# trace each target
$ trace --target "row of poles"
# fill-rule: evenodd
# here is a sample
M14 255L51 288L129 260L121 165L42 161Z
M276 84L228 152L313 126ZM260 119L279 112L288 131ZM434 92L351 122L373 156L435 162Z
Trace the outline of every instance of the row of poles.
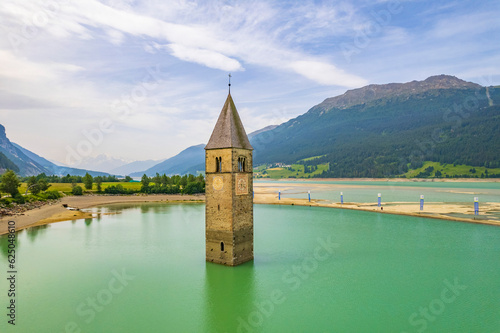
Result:
M309 189L308 191L308 199L310 203L311 200L311 193ZM280 201L281 197L281 192L279 189L278 194L278 198Z
M478 197L474 197L474 215L479 215L479 201ZM420 210L423 211L424 207L424 195L420 195ZM381 207L382 203L381 199L382 195L381 193L378 193L377 199L377 207ZM343 192L340 192L340 203L342 204L344 203ZM308 190L308 200L310 203L311 199L311 192L312 191ZM278 200L281 200L281 192L279 189L278 194Z

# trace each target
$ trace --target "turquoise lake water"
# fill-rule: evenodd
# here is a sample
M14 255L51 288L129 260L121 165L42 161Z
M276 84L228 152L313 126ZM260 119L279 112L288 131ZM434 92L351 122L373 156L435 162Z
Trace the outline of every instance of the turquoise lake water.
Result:
M311 196L314 199L320 199L335 202L340 202L340 192L343 192L344 202L357 202L362 203L377 202L378 193L381 193L383 202L419 202L421 194L427 202L468 203L473 204L474 197L479 197L479 202L500 202L500 183L496 182L406 182L384 181L306 181L278 181L267 180L263 181L256 181L257 184L267 184L277 186L292 186L293 188L289 190L282 191L283 197L300 198L307 198L308 183L312 189ZM315 187L315 185L324 185L320 187Z
M0 280L1 332L138 332L500 332L500 227L394 215L316 207L255 205L255 260L235 268L205 263L204 228L204 204L145 204L140 205L116 205L93 209L117 214L103 216L99 219L57 223L19 232L17 248L18 291L16 327L7 326L7 280ZM0 238L2 246L2 277L6 270L6 236Z

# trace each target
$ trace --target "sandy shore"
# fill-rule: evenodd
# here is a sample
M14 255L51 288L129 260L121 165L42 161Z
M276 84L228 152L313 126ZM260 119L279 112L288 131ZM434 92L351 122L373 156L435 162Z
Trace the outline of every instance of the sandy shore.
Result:
M500 226L500 220L494 216L491 216L491 212L500 212L500 203L481 203L481 215L475 217L473 209L470 205L466 205L434 202L425 204L425 208L422 212L418 203L400 202L394 202L386 204L383 203L381 208L377 207L377 203L351 203L347 202L343 204L337 203L332 203L321 200L311 200L310 203L307 199L285 198L278 199L277 195L273 194L255 195L254 203L259 204L294 205L321 207L326 207L344 209L359 210L378 213L413 216L464 222L494 225Z
M424 206L424 210L420 212L420 206L418 202L398 202L382 203L382 209L378 207L376 202L367 203L347 202L343 204L335 203L325 200L314 200L292 198L282 195L279 201L277 193L279 189L283 193L287 191L292 191L296 193L303 193L305 198L308 190L316 192L327 189L331 190L334 185L326 184L315 184L298 181L292 184L261 183L254 185L255 193L254 203L259 204L272 204L326 207L344 209L360 210L379 213L413 216L474 223L494 225L500 226L500 203L494 202L481 202L480 215L475 217L472 204L433 202L426 202ZM474 192L464 191L464 189L457 189L455 190L447 190L448 192L474 194ZM364 188L364 185L342 185L342 189L353 188Z
M69 196L65 197L60 200L26 212L22 215L12 216L7 216L0 218L0 235L7 233L8 221L15 221L16 225L16 230L21 230L30 227L56 222L96 217L95 214L81 210L88 208L103 205L118 203L135 203L158 202L204 202L204 195L139 195L127 196L123 195L111 196ZM67 204L68 208L63 207Z
M500 178L430 178L432 179L424 178L307 178L309 179L301 178L288 178L286 179L277 179L274 181L283 181L306 182L317 182L322 181L349 182L355 181L378 182L441 182L448 182L452 183L457 182L465 182L469 183L480 182L500 182ZM265 181L274 180L269 178L261 178L255 180L261 180Z
M323 200L312 200L283 197L278 201L277 191L298 190L307 193L307 189L311 189L311 183L298 181L292 184L261 183L257 183L253 186L255 191L254 204L296 205L358 210L388 214L404 215L494 225L500 226L500 203L492 202L481 202L481 215L475 216L471 205L433 202L426 203L423 211L420 211L418 203L400 202L383 203L383 209L377 207L376 203L363 203L347 202L342 205ZM7 233L7 223L12 220L16 222L16 229L19 230L35 226L56 222L97 217L84 209L101 205L119 203L171 202L204 202L204 195L144 195L122 196L95 196L72 196L64 197L60 201L50 204L26 212L22 215L4 217L0 219L0 235ZM315 189L331 186L326 184L314 184ZM64 208L63 204L74 209ZM361 185L350 185L350 187L358 187Z

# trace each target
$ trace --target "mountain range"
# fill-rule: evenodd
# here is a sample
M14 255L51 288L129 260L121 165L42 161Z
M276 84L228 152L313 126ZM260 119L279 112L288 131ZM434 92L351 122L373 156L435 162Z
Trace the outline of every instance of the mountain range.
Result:
M205 158L205 154L204 150L205 144L201 144L189 147L178 154L166 160L147 169L147 170L130 174L131 177L139 177L145 174L149 176L153 176L157 173L170 175L179 174L185 174L189 173L194 174L203 173L205 166L204 162Z
M7 169L13 170L22 176L29 176L44 173L48 175L64 175L68 174L84 176L87 172L93 176L108 175L107 173L61 166L57 165L9 140L6 135L5 127L0 124L0 173L3 173Z
M143 171L131 173L130 176L135 177L139 177L145 174L149 176L153 176L157 173L170 175L179 174L185 174L189 173L194 174L203 173L205 168L205 154L204 150L205 144L198 144L200 145L191 146L176 155L157 164ZM269 125L269 126L248 134L249 139L253 138L254 136L271 130L277 127L277 125Z
M339 96L328 98L305 113L278 126L269 126L248 135L254 150L254 165L273 163L300 163L314 165L328 163L329 169L323 172L322 177L383 177L399 175L411 169L420 167L424 161L464 164L473 166L500 167L500 105L500 87L485 87L447 75L436 75L421 81L377 85L373 84L357 89L350 90ZM174 174L199 173L204 171L204 144L199 144L185 149L177 155L162 161L138 161L107 170L114 174L138 177L145 173L150 176L157 173L170 175ZM5 129L0 124L0 169L12 168L22 174L35 174L40 172L63 174L80 174L86 170L63 168L9 141L5 135Z
M137 161L131 162L109 170L110 173L116 175L131 175L132 173L141 171L146 170L158 164L159 163L163 162L163 160L144 160L140 161Z
M254 164L278 162L293 163L302 159L318 157L303 164L329 163L329 170L323 173L322 177L383 177L399 175L421 166L424 161L494 167L500 167L500 105L500 87L485 87L447 75L431 76L423 81L417 81L401 84L372 85L348 91L342 95L327 99L299 117L290 120L271 131L257 135L251 141L255 149Z
M313 165L328 163L330 170L323 172L322 177L387 177L399 175L422 166L425 161L476 166L500 167L500 106L500 87L485 87L447 75L436 75L423 80L405 83L375 84L351 90L339 96L328 98L305 113L278 126L274 126L249 134L250 141L254 148L254 165L277 163L291 164L306 159L302 164ZM200 170L204 154L201 146L188 148L175 157L183 160L182 168L169 168L169 173L175 173L184 170ZM161 167L151 169L161 173ZM193 149L198 149L199 153L193 155Z
M77 166L82 169L98 170L99 171L108 173L112 173L112 170L127 164L131 162L120 158L113 157L107 154L100 154L94 157L88 156L83 158L79 161Z

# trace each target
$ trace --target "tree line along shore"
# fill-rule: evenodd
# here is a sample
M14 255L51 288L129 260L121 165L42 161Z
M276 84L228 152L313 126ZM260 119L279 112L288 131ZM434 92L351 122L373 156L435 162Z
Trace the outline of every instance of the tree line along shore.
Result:
M197 176L190 174L182 176L177 175L171 176L157 174L151 178L144 174L141 181L135 181L128 176L121 180L115 176L101 176L93 177L87 173L85 176L72 176L74 175L58 176L52 175L48 176L43 173L36 176L24 177L18 177L12 170L7 170L0 179L0 194L1 198L0 204L8 204L12 202L19 203L23 203L27 201L39 199L57 199L61 193L69 195L98 194L133 194L137 193L156 194L189 194L204 193L205 189L205 183L204 176L200 174Z
M61 209L61 202L73 202L71 198L81 197L78 208L90 207L94 205L123 202L162 202L170 200L181 201L203 201L204 197L192 197L191 195L201 194L205 192L205 181L203 175L168 176L157 174L153 177L142 176L141 181L134 181L129 178L119 179L114 176L105 177L79 176L68 175L63 177L42 175L20 178L13 171L7 171L2 175L0 183L0 222L13 215L18 219L25 215L38 216L35 220L28 218L29 226L50 218L48 222L93 217L80 211L69 213ZM356 204L340 206L336 204L326 204L320 201L314 200L310 203L306 200L289 198L279 201L274 192L278 191L278 187L272 189L273 194L269 192L270 188L264 188L259 189L256 183L255 203L295 205L305 205L367 210L373 210L368 205ZM441 208L433 214L420 214L417 216L461 220L445 216L448 210L460 210L466 213L465 207L449 207ZM386 213L405 215L411 215L415 213L403 206L386 207ZM53 206L59 206L59 209L51 208L47 211L57 212L57 218L35 213L41 210L47 210L42 206ZM388 181L391 179L366 179L373 181ZM500 207L491 207L492 210ZM481 221L470 221L480 223Z
M162 194L176 194L191 195L205 192L205 181L203 175L195 176L191 174L182 176L177 175L171 176L157 174L153 177L143 176L140 182L134 181L128 176L123 179L119 179L114 176L101 176L93 177L87 173L85 176L59 176L40 174L36 176L24 177L18 177L13 170L8 170L0 177L0 217L21 214L30 209L38 208L48 202L59 199L66 195L82 196L91 194L104 195Z

